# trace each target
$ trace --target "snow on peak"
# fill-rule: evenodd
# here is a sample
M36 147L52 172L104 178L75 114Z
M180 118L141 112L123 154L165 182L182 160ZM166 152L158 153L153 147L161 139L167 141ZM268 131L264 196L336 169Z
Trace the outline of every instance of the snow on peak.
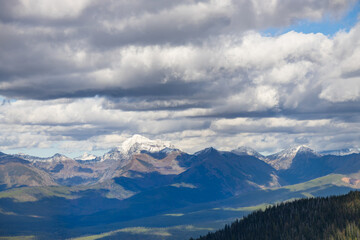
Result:
M43 158L41 157L32 156L25 154L22 153L15 155L21 157L23 159L33 162L48 162L59 161L63 161L72 160L72 159L64 155L57 153L50 157Z
M125 154L128 154L139 153L142 151L154 152L158 152L164 149L173 149L176 147L170 143L170 142L158 140L151 140L143 136L137 134L128 139L122 143L122 145L117 149L120 151Z
M299 152L310 152L314 153L314 151L308 147L304 145L300 145L296 146L293 146L277 153L273 154L267 157L270 158L288 157L295 157L295 155Z
M317 153L308 147L304 145L297 145L299 146L294 146L274 154L267 156L267 162L273 166L276 170L286 169L290 168L291 165L293 160L298 153L309 153L313 154L318 155Z
M90 154L85 152L83 155L78 157L74 158L76 160L80 160L84 161L93 160L97 158L97 156Z
M168 153L174 149L176 149L175 146L166 141L155 140L151 140L147 138L140 135L135 135L130 138L124 141L121 146L113 149L109 152L104 155L101 159L101 161L110 160L118 160L122 161L125 165L130 159L133 154L137 153L141 153L141 151L153 152L157 152L164 151Z
M47 161L61 161L72 160L72 159L64 155L57 153L56 154L49 158L47 158Z
M344 156L352 154L359 154L360 152L360 148L346 148L338 150L334 150L322 151L321 154L324 155L329 155Z
M206 148L195 153L193 154L196 155L205 154L214 153L218 153L218 150L213 147L210 147Z
M241 146L234 150L231 151L236 154L241 156L244 155L253 156L261 160L264 160L265 158L265 157L252 148L244 146Z

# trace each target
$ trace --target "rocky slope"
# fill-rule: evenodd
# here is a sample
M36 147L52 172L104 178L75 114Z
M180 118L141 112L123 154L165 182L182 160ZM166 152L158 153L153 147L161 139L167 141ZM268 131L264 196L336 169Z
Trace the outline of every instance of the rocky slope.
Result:
M8 189L16 187L31 186L31 187L36 186L52 186L57 185L50 174L40 169L33 166L27 161L17 157L1 153L0 156L0 189L5 190L3 189Z

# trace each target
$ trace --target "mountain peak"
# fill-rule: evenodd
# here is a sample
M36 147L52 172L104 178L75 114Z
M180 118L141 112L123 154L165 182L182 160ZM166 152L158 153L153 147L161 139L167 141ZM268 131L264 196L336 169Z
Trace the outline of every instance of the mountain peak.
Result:
M97 158L97 156L90 154L85 152L84 154L78 157L74 158L74 160L80 160L82 161L93 160Z
M53 161L55 160L56 161L71 160L72 160L72 159L62 154L58 153L55 154L51 157L46 160Z
M279 155L295 155L300 152L315 152L311 148L305 145L296 145L288 148L277 153L271 155L268 157L272 156Z
M195 155L205 154L218 153L218 150L213 147L210 147L206 148L195 153Z
M293 160L298 153L306 154L307 153L318 155L314 150L305 145L296 145L298 146L293 146L286 149L277 153L267 156L268 162L269 163L277 170L286 169L290 168L291 165Z
M323 155L330 155L343 156L353 154L359 154L360 152L360 148L342 148L344 149L334 150L330 150L319 152Z
M297 152L298 153L309 153L317 155L319 155L318 153L309 147L305 145L300 145L299 147L298 145Z
M167 141L155 140L151 140L143 136L137 134L124 141L122 145L117 149L125 154L127 154L138 153L142 151L154 152L158 152L162 150L167 148L169 149L173 149L176 147Z
M265 158L265 157L252 148L250 147L245 146L241 146L236 149L232 150L231 152L240 156L246 155L251 156L253 156L261 160L264 160Z
M62 154L58 153L57 153L50 157L45 157L47 158L33 156L22 153L17 154L13 155L16 156L28 161L33 162L46 162L59 161L72 160L72 159Z
M126 140L118 147L113 149L104 155L101 159L101 161L110 160L121 160L124 164L128 163L132 155L136 153L140 153L143 151L152 153L157 152L163 151L168 153L176 149L174 145L167 141L156 140L152 140L140 135L136 134Z
M68 158L68 157L62 154L58 153L55 154L49 158Z

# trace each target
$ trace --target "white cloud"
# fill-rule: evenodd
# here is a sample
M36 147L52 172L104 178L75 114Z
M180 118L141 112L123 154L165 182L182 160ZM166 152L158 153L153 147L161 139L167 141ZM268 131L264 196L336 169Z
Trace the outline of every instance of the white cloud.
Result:
M340 102L355 101L360 100L360 77L355 78L339 79L334 79L331 81L326 82L330 84L324 88L319 97L325 99L331 102Z
M256 31L272 27L285 26L302 19L319 20L326 15L338 17L355 1L337 0L303 1L255 0L163 1L149 2L144 0L124 1L55 1L35 0L5 1L0 12L0 76L0 94L18 101L0 105L0 149L35 147L41 148L56 147L88 150L112 148L132 134L139 133L151 137L174 141L182 149L192 151L211 145L221 148L234 148L240 145L256 145L263 151L293 143L305 142L326 148L324 141L347 144L356 142L357 136L348 129L359 129L356 118L360 96L360 24L356 25L348 32L342 31L331 37L320 34L305 34L292 31L278 36L265 36Z
M200 26L206 24L211 18L226 17L232 12L232 5L230 0L212 0L205 2L185 1L185 4L180 4L172 8L152 13L146 12L139 16L132 16L121 20L111 18L101 22L106 30L110 33L113 34L117 32L124 32L134 30L140 30L144 31L148 28L153 29L163 29L169 31L171 28L179 30L192 26Z
M22 17L43 17L53 19L65 18L78 16L81 12L92 0L75 0L77 1L69 0L54 1L48 0L20 0L15 10L16 14Z

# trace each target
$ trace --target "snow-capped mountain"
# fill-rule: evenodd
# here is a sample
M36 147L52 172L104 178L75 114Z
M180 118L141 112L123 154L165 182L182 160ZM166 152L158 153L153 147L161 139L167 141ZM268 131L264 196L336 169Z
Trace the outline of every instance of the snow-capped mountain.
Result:
M134 136L126 140L118 147L111 150L100 158L100 162L104 164L112 164L110 171L109 171L103 175L102 179L107 179L116 176L127 176L131 175L135 172L144 173L157 172L164 175L173 174L178 174L186 170L182 163L176 158L186 154L175 148L171 143L165 141L155 140L151 140L140 135L134 135Z
M318 154L306 146L296 146L265 157L250 147L240 147L231 152L225 151L219 151L212 147L204 149L194 154L188 154L177 149L171 143L158 140L151 140L140 135L136 135L124 141L119 147L113 149L101 157L88 154L72 159L60 154L47 158L42 158L21 154L16 158L12 155L7 155L1 164L12 164L18 160L29 168L41 171L44 176L50 176L54 183L65 186L100 184L117 184L116 191L121 190L116 196L123 198L123 190L134 192L138 192L151 186L165 185L186 183L211 192L213 187L217 187L220 193L236 195L244 191L299 183L334 173L349 173L358 172L360 168L359 155L345 155L353 151L342 151L345 156L326 156Z
M236 149L231 151L231 152L236 154L240 156L244 155L253 156L261 160L265 161L266 159L265 157L252 148L244 146L242 146Z
M125 154L130 155L134 153L140 153L141 151L145 151L153 153L154 152L158 152L164 149L175 149L175 146L170 143L170 142L158 140L151 140L147 138L140 135L134 135L134 136L130 138L123 142L123 144L118 149Z
M74 160L83 161L89 161L94 160L98 157L92 154L86 153L82 154L84 155L74 158Z
M64 155L57 153L50 157L44 158L28 155L20 153L21 154L16 154L15 156L22 158L22 159L27 160L31 162L44 162L61 161L72 160L72 159Z
M19 154L14 154L15 157L18 157L31 162L41 159L42 159L42 158L34 156L29 155L22 153L17 153Z
M52 157L44 158L37 157L21 154L15 155L20 158L29 161L30 165L45 171L52 176L55 181L60 184L75 185L84 183L89 184L97 182L105 182L115 178L123 177L130 178L142 176L142 174L159 174L163 176L168 175L178 175L190 170L194 167L200 171L204 164L212 164L212 168L216 168L216 164L224 164L215 159L223 159L230 165L234 164L247 165L251 166L257 164L260 169L270 168L272 169L266 184L261 183L261 186L271 186L267 183L272 182L278 184L297 183L304 179L321 176L327 166L337 164L333 158L326 158L327 156L320 155L308 147L303 145L299 146L291 147L280 152L267 156L263 156L255 150L249 147L240 147L230 152L224 151L219 151L211 147L202 150L194 154L187 154L177 149L169 142L157 140L151 140L140 135L136 135L126 140L119 146L100 157L95 156L87 153L77 158L73 159L61 154L56 154ZM337 154L346 155L357 151L351 150L343 150ZM320 162L323 163L324 167L315 166L320 163L313 160L318 158L323 158ZM258 159L244 157L242 156L251 156ZM215 162L207 162L211 160Z
M330 155L343 156L351 154L360 154L360 149L358 148L343 148L345 149L335 150L331 150L319 152L323 155Z
M283 170L288 169L290 168L293 161L293 160L298 153L309 153L313 154L318 155L315 151L306 146L302 145L298 145L300 146L294 146L274 154L270 155L266 157L266 162L267 162L276 169L279 170Z
M140 135L135 135L130 138L124 141L121 146L113 149L104 155L101 159L101 161L110 160L129 160L133 154L145 152L153 153L162 151L166 151L168 153L172 151L177 150L170 142L158 140L151 140L147 138Z
M244 155L253 156L269 164L277 170L284 170L289 169L293 161L293 160L298 153L310 153L319 156L317 153L308 147L303 145L298 145L300 146L294 146L274 154L268 156L264 156L259 153L255 150L249 147L240 147L234 150L232 150L232 153L234 153L238 155Z

